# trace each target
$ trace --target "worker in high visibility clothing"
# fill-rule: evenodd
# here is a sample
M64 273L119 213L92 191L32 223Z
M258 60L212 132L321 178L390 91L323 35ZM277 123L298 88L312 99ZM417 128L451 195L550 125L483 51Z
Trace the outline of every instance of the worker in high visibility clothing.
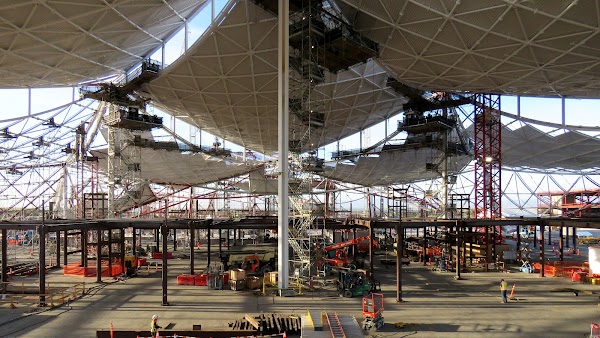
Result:
M158 317L156 314L152 316L152 319L150 327L150 331L152 336L155 336L159 328L160 330L161 326L159 326L157 322Z
M508 300L507 297L508 283L503 279L501 279L500 287L502 296L502 303L507 303Z

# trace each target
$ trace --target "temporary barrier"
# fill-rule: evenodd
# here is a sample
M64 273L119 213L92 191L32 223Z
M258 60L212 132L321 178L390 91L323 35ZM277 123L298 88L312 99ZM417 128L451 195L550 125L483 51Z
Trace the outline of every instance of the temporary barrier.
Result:
M93 266L83 267L81 266L81 262L76 262L63 266L63 273L64 275L84 277L93 277L97 275L95 261ZM101 277L110 277L119 275L123 273L123 268L119 260L115 260L112 264L111 269L109 272L108 261L103 260L101 263Z
M195 277L197 276L191 275L184 274L177 276L177 284L180 285L195 285Z
M208 275L206 274L203 274L199 275L195 275L194 280L194 285L199 286L207 286Z
M155 259L162 259L163 257L163 256L162 252L153 252L152 254L152 258ZM167 252L166 254L166 258L168 259L172 259L173 257L173 256L172 252Z

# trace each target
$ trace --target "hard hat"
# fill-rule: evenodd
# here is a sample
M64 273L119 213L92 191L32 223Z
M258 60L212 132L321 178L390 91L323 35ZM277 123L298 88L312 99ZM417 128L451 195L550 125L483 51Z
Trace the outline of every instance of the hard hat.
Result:
M156 314L152 316L152 318L153 320L158 318L158 317Z

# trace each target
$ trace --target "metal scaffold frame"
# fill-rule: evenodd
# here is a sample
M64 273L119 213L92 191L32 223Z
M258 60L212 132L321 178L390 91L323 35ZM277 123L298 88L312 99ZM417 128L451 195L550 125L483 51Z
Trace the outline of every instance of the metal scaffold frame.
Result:
M502 125L500 119L500 98L498 95L484 94L477 94L475 100L475 117L474 130L475 146L474 150L475 164L475 218L484 219L493 219L502 217L502 198L501 175L502 160L501 137Z

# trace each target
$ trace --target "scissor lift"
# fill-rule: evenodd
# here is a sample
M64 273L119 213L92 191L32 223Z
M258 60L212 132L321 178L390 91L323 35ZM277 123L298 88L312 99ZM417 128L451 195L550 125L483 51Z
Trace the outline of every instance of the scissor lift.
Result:
M373 293L368 296L363 297L362 302L362 311L364 319L362 323L362 330L376 331L381 328L384 324L383 312L384 308L384 298L383 294Z

